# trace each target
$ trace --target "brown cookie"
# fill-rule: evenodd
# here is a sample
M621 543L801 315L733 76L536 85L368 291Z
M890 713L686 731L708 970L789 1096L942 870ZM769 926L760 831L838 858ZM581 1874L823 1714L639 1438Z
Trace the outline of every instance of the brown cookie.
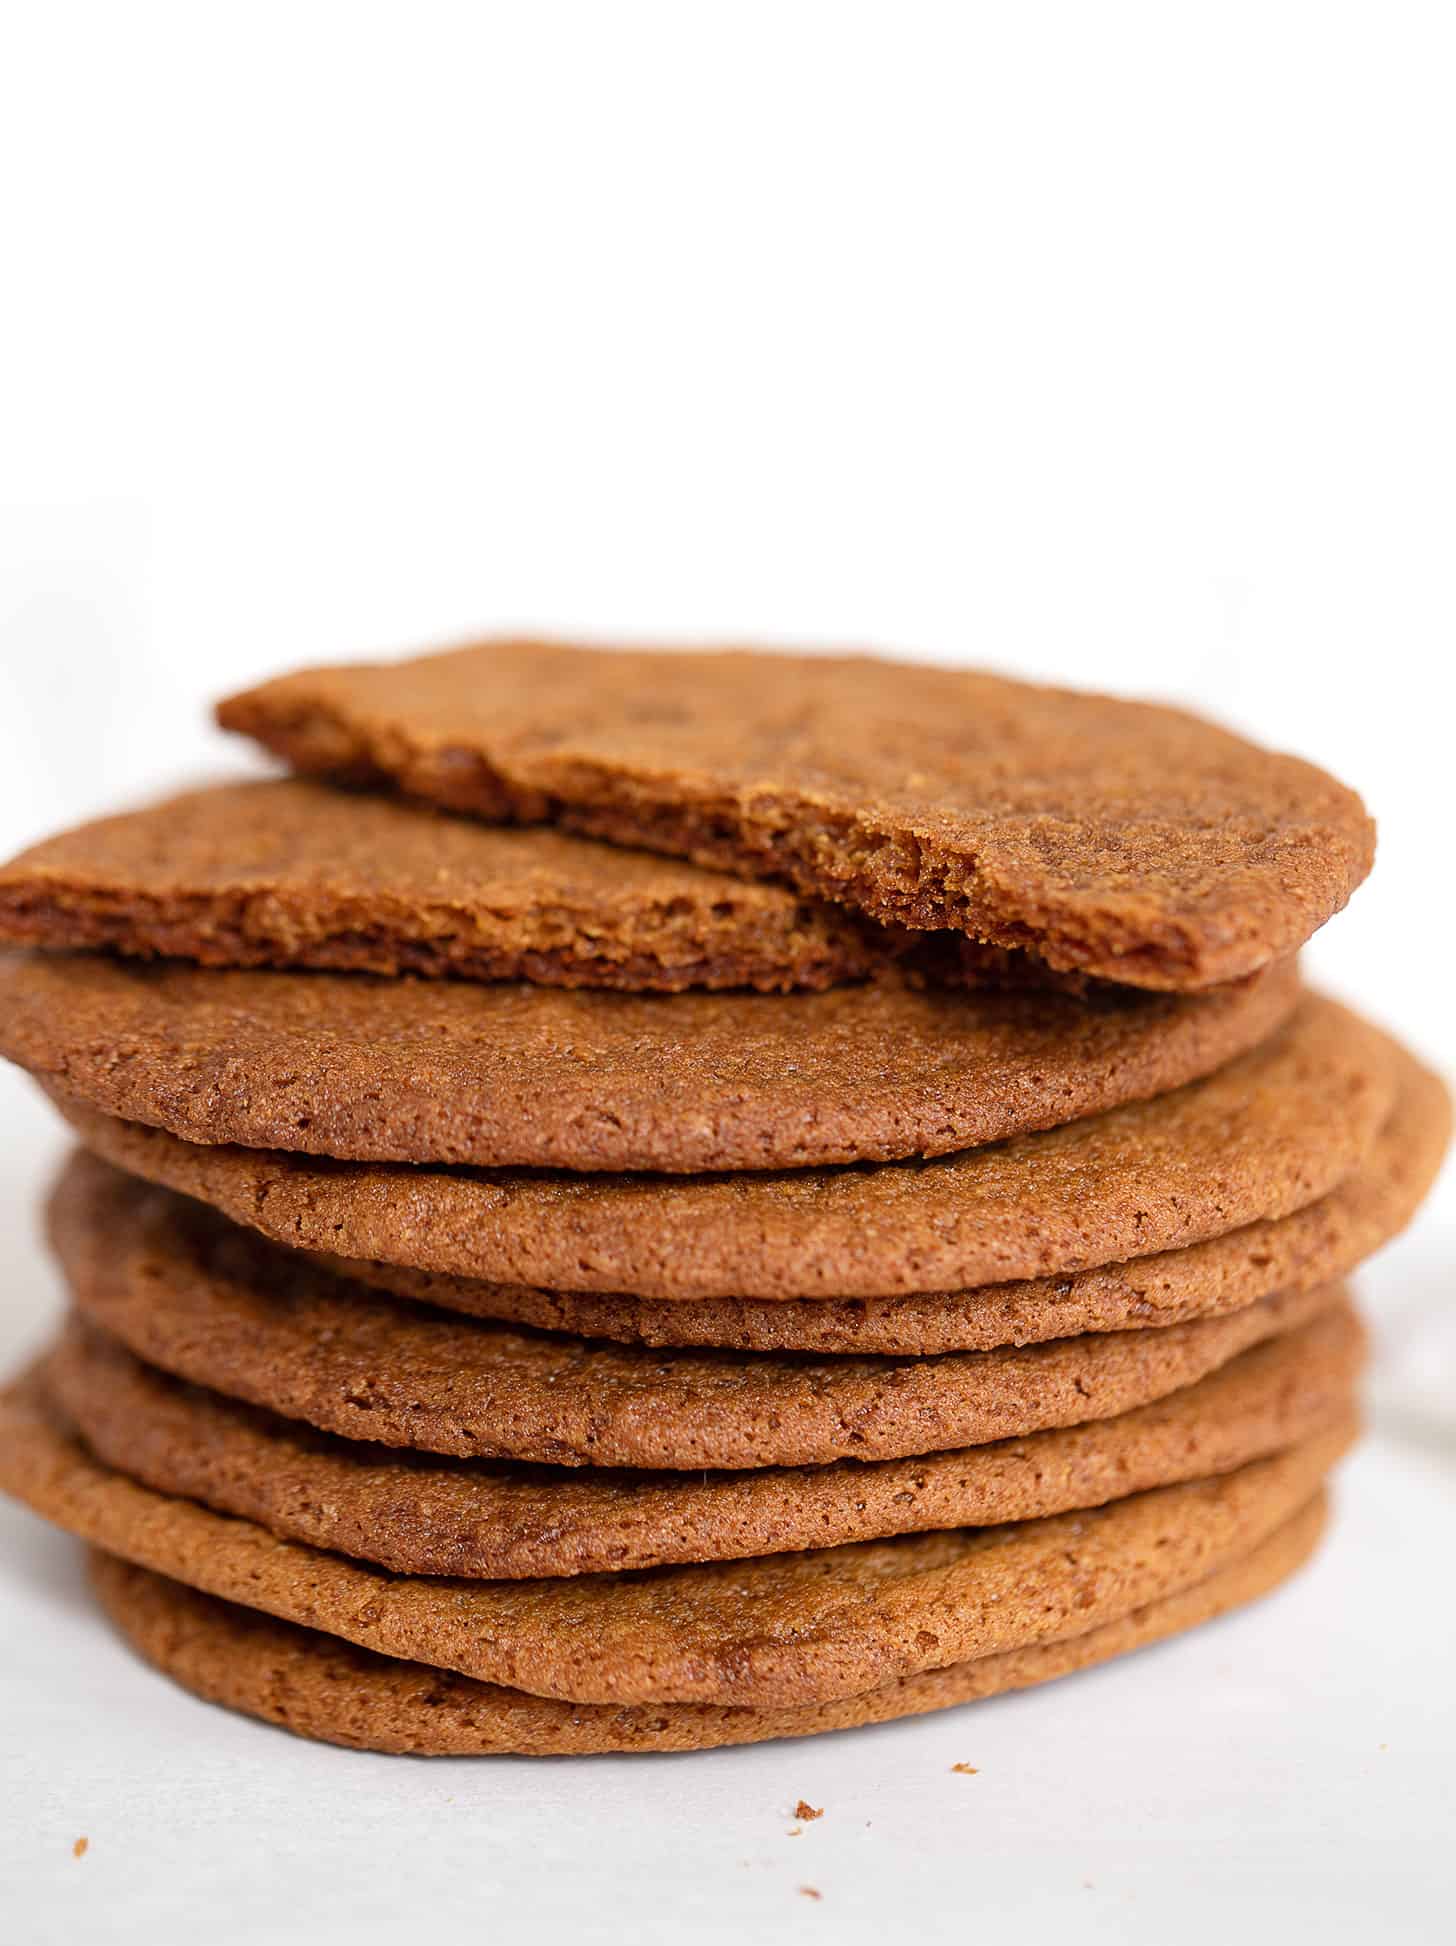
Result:
M161 1127L190 1141L272 1147L358 1160L683 1172L806 1167L949 1152L1164 1093L1257 1044L1289 1016L1298 996L1297 971L1286 963L1219 993L1191 996L917 988L894 978L814 994L684 993L671 996L302 973L215 970L94 955L0 953L0 1052L101 1111Z
M1363 1163L1394 1103L1399 1052L1388 1038L1331 1001L1309 996L1284 1031L1206 1080L1147 1103L940 1160L862 1168L665 1180L659 1176L493 1173L324 1162L287 1153L184 1143L162 1131L100 1115L57 1093L52 1096L87 1146L131 1172L204 1200L288 1246L495 1282L666 1298L844 1298L942 1290L1059 1274L1188 1246L1251 1223L1283 1217L1327 1194Z
M496 821L549 822L755 876L777 878L891 924L956 930L1000 946L1031 947L1051 964L1142 985L1185 990L1235 978L1292 951L1343 904L1371 866L1374 830L1357 796L1311 765L1269 752L1181 711L1008 681L988 674L858 658L614 652L499 640L405 662L312 669L263 684L220 705L220 723L257 738L299 769L381 783Z
M1397 1102L1363 1165L1325 1197L1282 1219L1252 1224L1189 1247L1059 1276L954 1291L881 1298L655 1300L489 1284L396 1265L312 1253L322 1269L445 1309L584 1336L657 1346L709 1345L740 1350L912 1355L1030 1343L1089 1332L1165 1325L1236 1310L1277 1290L1305 1289L1343 1277L1407 1225L1433 1182L1451 1136L1451 1100L1441 1080L1401 1050Z
M960 1530L726 1563L527 1581L483 1581L406 1577L275 1537L253 1524L155 1493L92 1459L32 1381L0 1398L0 1486L52 1521L105 1550L202 1589L407 1660L578 1702L732 1702L757 1707L796 1707L860 1693L916 1672L1080 1633L1190 1586L1249 1552L1306 1504L1354 1435L1345 1421L1290 1450L1215 1478L1132 1496L1095 1510L1003 1527Z
M1303 1565L1319 1540L1327 1511L1322 1492L1256 1547L1189 1588L1136 1609L1120 1619L1058 1641L1032 1645L917 1674L853 1697L796 1709L763 1710L731 1705L582 1705L543 1698L383 1655L209 1595L94 1549L91 1556L92 1583L113 1623L147 1661L199 1696L311 1738L355 1748L421 1756L528 1755L541 1756L687 1751L816 1734L935 1711L1050 1680L1184 1631L1271 1591Z
M1272 1297L1233 1313L1155 1331L1097 1334L1027 1347L904 1359L653 1350L529 1332L501 1324L435 1313L330 1278L299 1254L281 1252L197 1202L145 1185L84 1154L71 1162L51 1202L51 1236L78 1309L146 1361L182 1378L351 1439L462 1457L515 1459L549 1464L688 1469L812 1465L843 1458L884 1459L968 1446L1123 1413L1198 1380L1248 1347L1296 1326L1339 1300L1338 1287Z
M0 870L0 940L44 948L97 948L196 961L214 967L292 967L662 991L746 986L771 991L822 987L864 975L896 957L912 936L877 927L840 907L806 901L788 889L540 829L493 828L394 799L339 792L305 779L224 783L80 826L32 847Z
M1100 1504L1131 1493L1221 1473L1300 1442L1345 1409L1365 1348L1354 1311L1340 1304L1300 1328L1242 1354L1216 1373L1156 1403L1105 1421L920 1459L727 1473L578 1472L432 1459L339 1439L165 1376L135 1358L115 1340L74 1316L43 1368L43 1382L96 1457L152 1488L255 1521L276 1535L379 1563L394 1572L502 1579L621 1570L807 1549L913 1532L1023 1520Z

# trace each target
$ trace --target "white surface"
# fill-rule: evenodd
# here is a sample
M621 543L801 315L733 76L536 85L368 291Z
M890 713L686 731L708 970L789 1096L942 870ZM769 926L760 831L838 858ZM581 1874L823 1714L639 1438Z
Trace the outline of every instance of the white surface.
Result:
M269 669L519 623L597 633L851 642L1193 701L1349 777L1381 818L1378 873L1310 952L1315 972L1450 1065L1450 659L1456 639L1456 360L1450 232L1452 18L1440 5L440 7L53 5L7 11L0 50L0 409L0 848L240 754L209 737L206 699ZM1449 1183L1420 1226L1364 1279L1383 1332L1377 1435L1345 1472L1339 1528L1316 1569L1263 1609L1121 1666L936 1721L704 1759L420 1766L312 1749L195 1704L137 1666L93 1617L68 1543L0 1509L0 1863L6 1939L30 1942L381 1941L407 1930L459 1939L1113 1939L1158 1945L1302 1931L1326 1941L1448 1937L1456 1334L1449 1305L1456 1206ZM0 1075L0 1206L10 1239L0 1349L37 1342L57 1297L32 1236L34 1199L60 1145L38 1105ZM791 1839L786 1811L802 1794L827 1814Z

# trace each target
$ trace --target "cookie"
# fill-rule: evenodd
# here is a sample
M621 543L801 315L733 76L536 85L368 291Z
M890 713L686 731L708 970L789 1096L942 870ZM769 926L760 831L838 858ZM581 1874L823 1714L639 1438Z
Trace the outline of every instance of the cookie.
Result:
M507 1325L435 1313L329 1278L297 1253L282 1253L200 1204L142 1184L87 1155L72 1162L51 1201L50 1234L78 1310L146 1361L185 1379L348 1438L462 1457L524 1460L552 1465L690 1469L812 1465L844 1458L883 1459L967 1446L1122 1413L1194 1382L1253 1344L1300 1324L1338 1300L1338 1287L1270 1297L1235 1313L1153 1331L1102 1334L928 1359L832 1358L694 1350L654 1350L523 1331Z
M987 674L863 658L585 650L546 642L497 641L405 662L303 670L227 699L217 713L223 726L255 737L299 769L388 785L494 821L547 822L793 885L892 925L952 929L999 946L1032 949L1051 964L1139 985L1182 990L1234 979L1293 951L1346 901L1373 861L1374 829L1357 796L1311 765L1266 751L1182 711L1015 682Z
M698 1702L791 1708L859 1693L924 1670L1086 1631L1194 1584L1248 1553L1306 1504L1353 1437L1353 1425L1340 1422L1301 1445L1213 1479L1157 1489L1095 1510L1002 1527L967 1529L726 1563L529 1581L482 1581L405 1577L271 1536L262 1528L150 1490L92 1460L33 1384L20 1384L0 1400L0 1486L84 1540L170 1577L395 1656L575 1702Z
M666 1298L842 1298L949 1289L1059 1274L1188 1246L1255 1222L1283 1217L1327 1194L1363 1163L1394 1102L1398 1057L1394 1042L1331 1001L1308 997L1284 1031L1206 1080L1155 1100L953 1157L911 1164L664 1180L657 1176L488 1173L316 1161L285 1152L185 1143L162 1131L99 1114L51 1091L86 1146L131 1172L195 1196L288 1246L495 1282Z
M1295 1007L1298 975L1286 964L1219 994L1181 996L926 989L894 979L811 994L685 993L669 996L309 973L226 971L92 955L0 953L0 1052L98 1109L199 1142L282 1148L354 1160L683 1172L793 1168L946 1153L1166 1092L1263 1040Z
M659 856L599 845L548 829L494 828L398 800L341 792L298 778L221 784L77 827L31 848L0 870L0 941L44 948L96 949L184 959L215 967L305 968L675 992L689 988L816 989L869 974L923 937L875 926L842 908L806 900L783 886L739 879Z
M556 1701L383 1655L201 1592L95 1549L90 1557L93 1586L112 1622L143 1658L200 1697L324 1742L397 1754L463 1756L510 1754L542 1756L688 1751L815 1734L922 1714L1051 1680L1169 1637L1265 1595L1302 1567L1319 1540L1327 1511L1322 1493L1250 1552L1189 1588L1078 1635L924 1672L850 1698L796 1709L761 1710L731 1705L585 1705Z
M502 1579L623 1570L824 1547L906 1533L1025 1520L1099 1504L1134 1492L1221 1473L1300 1442L1345 1409L1364 1354L1363 1334L1351 1308L1339 1304L1301 1327L1240 1355L1216 1373L1155 1403L1109 1420L919 1459L730 1473L576 1472L430 1459L336 1438L170 1378L144 1364L113 1339L74 1316L44 1365L41 1380L95 1456L152 1488L254 1521L276 1535L374 1562L395 1572Z
M313 1253L329 1272L445 1309L590 1337L659 1346L709 1345L742 1350L921 1355L1036 1342L1088 1332L1159 1326L1236 1310L1277 1290L1304 1289L1345 1276L1407 1225L1435 1178L1450 1138L1452 1102L1440 1078L1401 1051L1396 1103L1363 1164L1325 1197L1283 1218L1251 1224L1196 1245L1064 1275L975 1288L886 1298L656 1300L484 1283L390 1264Z

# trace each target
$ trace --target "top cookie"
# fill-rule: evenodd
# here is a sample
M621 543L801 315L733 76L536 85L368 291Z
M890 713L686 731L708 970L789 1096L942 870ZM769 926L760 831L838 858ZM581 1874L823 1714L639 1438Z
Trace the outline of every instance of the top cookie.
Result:
M101 948L223 967L284 967L528 981L537 984L664 991L694 988L816 989L859 977L900 956L919 936L875 925L840 907L805 900L790 889L541 829L494 828L398 800L341 792L307 779L225 783L77 827L32 847L0 870L0 940L48 948ZM947 973L973 972L945 953Z
M1373 860L1373 827L1357 796L1308 763L1267 751L1179 710L1009 681L992 675L859 658L588 650L532 641L496 641L402 662L317 668L277 679L221 703L219 722L258 739L301 770L379 783L496 821L547 822L756 876L780 879L881 921L920 930L946 927L999 947L1029 948L1054 967L1166 990L1194 989L1239 977L1294 949L1345 902Z

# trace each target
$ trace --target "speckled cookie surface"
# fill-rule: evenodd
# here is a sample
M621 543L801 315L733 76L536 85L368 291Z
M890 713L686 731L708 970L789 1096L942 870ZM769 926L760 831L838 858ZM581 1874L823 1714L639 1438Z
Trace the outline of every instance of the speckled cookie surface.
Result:
M1266 751L1181 711L1008 681L992 675L859 658L586 651L559 644L500 641L401 662L308 670L264 684L221 705L220 722L259 739L300 769L383 782L495 821L552 822L754 875L777 877L890 923L957 930L1002 946L1032 947L1051 963L1151 987L1190 988L1237 977L1292 951L1344 903L1371 865L1374 830L1357 796L1311 765Z
M796 1709L763 1710L731 1705L586 1705L565 1703L385 1656L187 1587L99 1551L92 1552L92 1583L114 1624L144 1658L198 1696L308 1737L353 1748L416 1755L571 1755L687 1751L816 1734L930 1712L1054 1679L1180 1632L1266 1594L1300 1568L1318 1543L1326 1515L1323 1493L1248 1553L1190 1587L1086 1632L910 1676L851 1698Z
M296 1253L282 1253L198 1203L146 1186L85 1155L70 1166L51 1204L51 1236L78 1309L146 1361L183 1378L346 1437L458 1456L516 1459L553 1464L695 1469L817 1464L842 1458L888 1458L944 1450L1115 1415L1191 1383L1264 1338L1294 1327L1337 1300L1335 1288L1272 1297L1238 1312L1152 1332L1111 1333L932 1359L831 1358L711 1351L654 1350L523 1331L507 1325L434 1313L328 1278Z
M286 1153L184 1143L162 1131L92 1113L57 1092L54 1097L87 1146L134 1173L198 1197L289 1246L510 1284L660 1297L856 1297L932 1291L1058 1274L1190 1245L1250 1223L1285 1216L1327 1194L1363 1163L1395 1100L1398 1054L1389 1039L1331 1001L1308 997L1284 1031L1206 1080L1152 1101L984 1149L914 1164L666 1180L659 1176L492 1173L321 1162Z
M1338 1305L1301 1327L1242 1354L1216 1373L1156 1403L1105 1421L918 1459L723 1473L578 1472L432 1459L339 1439L172 1379L142 1363L112 1338L72 1316L41 1378L96 1457L152 1488L255 1521L276 1535L375 1562L395 1572L502 1578L623 1570L825 1547L899 1534L1039 1518L1157 1487L1222 1473L1297 1443L1345 1410L1363 1355L1363 1333L1349 1305Z
M449 1310L591 1337L658 1346L711 1345L742 1350L915 1355L1030 1343L1087 1332L1159 1326L1232 1311L1279 1290L1303 1289L1344 1276L1406 1226L1433 1182L1450 1139L1452 1103L1440 1078L1401 1051L1396 1104L1362 1165L1333 1191L1287 1217L1251 1224L1185 1248L1061 1275L961 1290L884 1298L658 1300L483 1283L393 1265L317 1254L316 1260L329 1271Z
M725 1563L526 1581L477 1581L404 1576L274 1537L258 1526L153 1492L92 1459L38 1389L23 1383L0 1400L0 1486L88 1542L194 1586L386 1653L529 1691L581 1702L733 1702L758 1707L794 1707L860 1693L921 1671L1085 1631L1187 1587L1248 1553L1305 1505L1353 1436L1353 1424L1339 1423L1293 1449L1216 1478L1139 1494L1091 1511L1001 1527L968 1529Z
M744 986L771 991L822 987L864 974L897 956L906 937L762 880L747 881L656 855L600 845L544 828L492 827L396 799L336 791L305 779L224 783L78 827L34 846L0 869L0 940L45 948L101 948L225 967L293 967L663 991Z
M768 1170L944 1153L1163 1093L1259 1042L1291 1012L1298 990L1295 968L1284 964L1214 995L1174 996L919 988L895 978L810 994L694 993L655 995L311 973L232 971L93 955L0 953L0 1052L104 1112L162 1127L190 1141L281 1148L348 1159L601 1170Z

